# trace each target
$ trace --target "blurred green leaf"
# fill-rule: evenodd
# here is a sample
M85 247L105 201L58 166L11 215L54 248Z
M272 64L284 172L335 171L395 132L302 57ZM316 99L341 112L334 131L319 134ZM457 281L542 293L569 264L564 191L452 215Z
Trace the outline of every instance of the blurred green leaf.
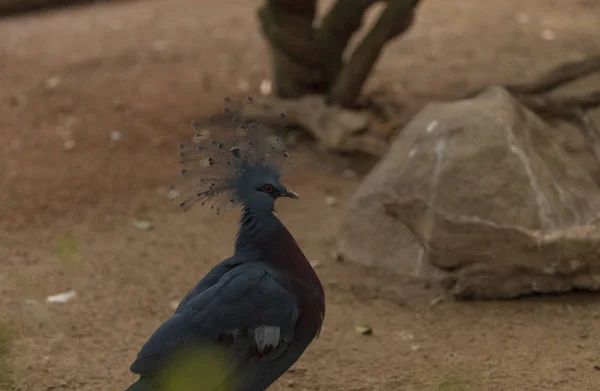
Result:
M225 352L217 347L211 346L204 346L185 349L174 356L162 372L160 377L161 389L168 391L194 391L206 389L224 391L232 391L236 389L235 384L231 384L230 379L225 385L223 380L228 379L232 371L226 361Z
M11 368L10 369L8 357L12 335L12 330L7 326L3 324L0 324L0 389L4 389L6 387L14 385L14 381Z
M80 262L81 258L81 254L80 247L78 241L73 234L68 232L57 237L55 241L55 254L61 261L72 264Z
M371 335L372 333L372 329L368 326L364 325L360 325L355 327L356 332L362 335Z
M133 225L136 229L145 231L149 231L153 229L153 225L152 222L148 221L141 220L137 220L133 222Z
M441 380L432 387L432 391L468 391L472 389L469 384L457 378L446 378Z

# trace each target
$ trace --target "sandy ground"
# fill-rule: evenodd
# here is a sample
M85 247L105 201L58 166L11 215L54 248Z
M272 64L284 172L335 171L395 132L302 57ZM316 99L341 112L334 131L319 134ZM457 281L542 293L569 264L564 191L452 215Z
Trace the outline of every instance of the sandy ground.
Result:
M0 21L0 225L0 331L11 347L0 360L0 383L7 390L122 390L135 378L127 370L143 342L172 311L169 303L182 297L211 266L230 254L237 216L234 211L219 217L201 207L183 215L167 198L167 187L177 176L176 143L189 137L189 122L219 109L222 97L257 93L261 80L269 76L268 55L253 14L259 0L152 0L102 4ZM298 167L284 182L303 196L300 201L279 201L279 212L310 260L319 260L318 272L327 291L328 311L322 335L272 390L436 390L440 391L593 390L600 389L600 303L593 294L488 303L456 303L447 301L431 307L436 294L421 287L404 286L354 266L332 261L331 254L344 204L361 179L346 179L341 173L350 167L364 175L366 163L323 155L309 142L303 142L292 152ZM412 31L389 46L366 90L371 92L383 89L402 107L407 118L427 100L456 97L478 85L528 80L562 61L579 59L600 50L600 3L592 0L553 1L549 0L426 0ZM46 296L75 289L77 297L65 304L45 304ZM155 228L148 232L132 227L134 219L151 221ZM328 207L323 199L330 194L343 201L340 207ZM373 336L359 335L354 327L366 324L373 328Z

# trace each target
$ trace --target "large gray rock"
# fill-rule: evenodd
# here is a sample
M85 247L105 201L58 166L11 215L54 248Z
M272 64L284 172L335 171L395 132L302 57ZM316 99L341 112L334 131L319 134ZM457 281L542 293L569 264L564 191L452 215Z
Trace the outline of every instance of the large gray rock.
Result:
M533 293L562 292L577 289L600 289L600 191L588 172L557 144L553 129L522 106L503 88L492 88L473 99L449 103L430 104L400 133L387 154L366 178L349 204L338 242L340 255L347 260L384 269L401 275L441 282L458 298L510 298Z

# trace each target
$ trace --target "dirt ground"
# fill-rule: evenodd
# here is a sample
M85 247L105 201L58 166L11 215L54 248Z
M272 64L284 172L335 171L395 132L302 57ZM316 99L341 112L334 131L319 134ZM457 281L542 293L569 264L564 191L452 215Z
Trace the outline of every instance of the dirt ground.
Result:
M189 122L219 109L222 97L258 94L260 82L269 76L268 56L253 13L260 0L152 0L103 4L0 20L0 257L0 327L11 348L0 359L0 382L6 390L123 390L135 378L127 369L146 338L173 311L169 303L182 297L212 265L230 254L237 220L235 211L219 217L201 207L184 214L167 201L167 187L178 175L176 144L190 136ZM272 390L436 390L441 391L600 390L600 301L595 295L576 295L505 302L444 302L430 306L437 292L406 285L330 258L344 202L351 196L360 179L347 179L341 172L352 167L363 176L369 166L361 161L325 155L305 140L292 152L298 167L284 182L301 195L301 201L279 201L279 212L310 260L320 260L319 274L326 289L328 309L322 335ZM368 85L368 93L384 89L403 108L406 118L429 99L456 97L479 85L528 80L563 61L579 59L600 51L600 3L593 0L454 0L426 0L422 6L414 28L406 36L390 45ZM45 303L46 296L75 290L78 296L66 303ZM155 228L148 232L132 227L135 220L151 221ZM331 208L324 201L329 194L339 198L343 205ZM374 335L358 335L356 325L370 325Z

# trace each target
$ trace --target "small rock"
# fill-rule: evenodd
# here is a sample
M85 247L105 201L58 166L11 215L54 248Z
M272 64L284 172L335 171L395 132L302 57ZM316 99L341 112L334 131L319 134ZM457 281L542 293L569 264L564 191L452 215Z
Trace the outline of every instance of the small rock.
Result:
M153 229L153 224L149 221L137 220L135 221L134 221L133 225L136 229L145 231L149 231Z
M410 348L412 352L420 350L420 345L414 344L410 346Z
M60 85L62 80L61 79L59 76L52 76L48 78L47 78L44 83L46 88L49 90L52 90L56 88Z
M551 30L550 29L547 29L543 30L541 35L543 39L548 40L554 40L556 37L555 33Z
M357 178L357 174L354 170L348 169L344 171L343 170L342 176L346 179L353 179Z
M65 303L76 297L76 291L72 290L70 291L50 296L47 297L46 300L49 303Z
M174 300L169 303L169 306L172 310L176 310L180 303L180 301Z
M270 79L263 79L261 82L259 89L260 89L260 93L263 95L270 95L272 91L272 83Z
M433 132L437 126L438 125L438 121L436 120L434 120L428 124L426 128L426 131L429 133Z
M178 197L179 193L176 190L170 189L167 195L168 199L173 200L174 200Z
M63 144L63 149L68 150L73 150L76 144L75 140L69 139L71 140L66 140Z
M399 333L400 338L404 341L412 340L414 339L414 335L412 333L405 331L403 331Z
M112 141L117 141L121 139L122 135L120 131L114 130L110 132L109 136Z
M313 268L314 269L319 268L321 266L321 262L317 260L313 260L315 261L311 261L310 264Z
M331 206L335 206L339 205L339 200L336 198L332 196L327 196L326 198L325 196L325 201L326 205Z
M442 295L440 295L430 301L430 307L434 307L443 302L444 300L444 296Z

